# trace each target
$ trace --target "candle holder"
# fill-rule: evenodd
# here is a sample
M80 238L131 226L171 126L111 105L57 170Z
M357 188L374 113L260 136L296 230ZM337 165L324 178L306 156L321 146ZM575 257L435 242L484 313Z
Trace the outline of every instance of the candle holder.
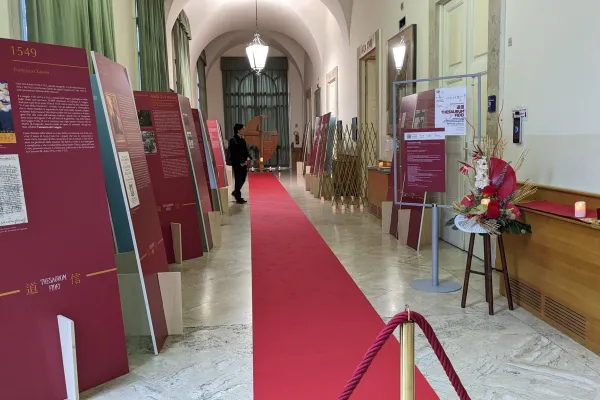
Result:
M574 206L575 214L575 218L585 218L587 213L586 206L586 202L582 201L577 201Z

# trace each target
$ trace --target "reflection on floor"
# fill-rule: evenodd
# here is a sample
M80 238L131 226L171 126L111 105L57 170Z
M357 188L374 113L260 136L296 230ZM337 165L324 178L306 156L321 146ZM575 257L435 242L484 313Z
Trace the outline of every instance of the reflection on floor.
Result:
M384 320L388 320L408 304L428 318L473 399L547 400L562 399L600 400L600 358L556 330L519 308L512 312L507 310L505 298L496 298L496 316L488 317L483 292L483 277L472 275L466 310L460 309L460 293L442 295L417 292L410 288L409 281L430 276L430 254L400 246L395 239L382 234L377 220L364 213L333 214L328 204L322 204L304 191L304 185L291 175L281 175L284 185L318 230ZM140 346L130 346L130 374L84 394L83 399L228 400L252 400L252 327L250 241L248 205L232 209L231 224L223 227L223 247L199 259L185 263L183 270L183 295L186 330L183 337L171 337L161 355L155 358ZM455 399L456 395L422 334L417 339L417 364L442 399ZM440 246L441 278L462 281L466 254L449 246Z

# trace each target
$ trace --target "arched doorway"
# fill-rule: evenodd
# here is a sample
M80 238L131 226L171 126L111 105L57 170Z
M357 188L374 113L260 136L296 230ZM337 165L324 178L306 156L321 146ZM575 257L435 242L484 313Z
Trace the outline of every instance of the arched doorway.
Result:
M289 109L288 76L287 78L288 62L287 57L273 57L268 60L266 68L258 75L250 69L247 59L242 57L221 57L221 64L223 87L224 113L226 138L232 137L234 124L239 123L244 124L255 116L264 115L268 116L263 123L263 130L268 131L276 130L279 135L279 151L269 160L265 160L265 166L290 166Z

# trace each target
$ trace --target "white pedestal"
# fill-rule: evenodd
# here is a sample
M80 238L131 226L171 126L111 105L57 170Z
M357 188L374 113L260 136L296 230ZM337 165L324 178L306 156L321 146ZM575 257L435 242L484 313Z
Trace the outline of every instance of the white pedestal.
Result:
M230 215L229 202L229 196L230 196L228 187L222 187L224 188L219 188L218 191L221 207L221 212L224 216L228 216Z
M312 179L312 175L308 173L305 176L305 191L310 191L311 183Z
M226 169L227 183L230 189L234 187L233 175L232 166L226 165L225 168Z
M382 210L382 233L385 234L389 234L390 232L391 220L392 215L393 203L392 201L383 201L381 206Z
M298 177L302 177L303 175L304 166L304 162L300 162L300 161L296 163L296 169L297 175Z
M181 272L167 272L165 273L158 273L158 277L163 305L168 333L170 335L183 335L183 322L182 299L181 276Z
M75 330L74 321L63 316L57 316L59 333L61 348L63 366L65 382L67 394L67 400L79 400L79 393L77 367L76 345L75 338Z
M222 243L221 242L221 235L222 215L218 212L209 212L208 215L209 219L210 229L212 237L213 247L220 247Z
M181 223L170 223L171 230L172 242L174 253L175 263L179 264L183 264L182 243Z

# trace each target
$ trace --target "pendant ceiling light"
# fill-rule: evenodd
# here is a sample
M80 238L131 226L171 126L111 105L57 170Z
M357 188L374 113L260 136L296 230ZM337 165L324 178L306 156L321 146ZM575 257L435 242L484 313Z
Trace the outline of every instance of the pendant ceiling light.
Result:
M248 44L246 48L246 52L251 68L258 74L264 69L266 64L269 48L261 39L258 30L258 6L257 4L258 0L255 0L256 10L256 32L252 41Z
M396 67L397 71L403 70L402 69L404 65L407 48L406 44L403 39L398 45L393 48L393 54Z

